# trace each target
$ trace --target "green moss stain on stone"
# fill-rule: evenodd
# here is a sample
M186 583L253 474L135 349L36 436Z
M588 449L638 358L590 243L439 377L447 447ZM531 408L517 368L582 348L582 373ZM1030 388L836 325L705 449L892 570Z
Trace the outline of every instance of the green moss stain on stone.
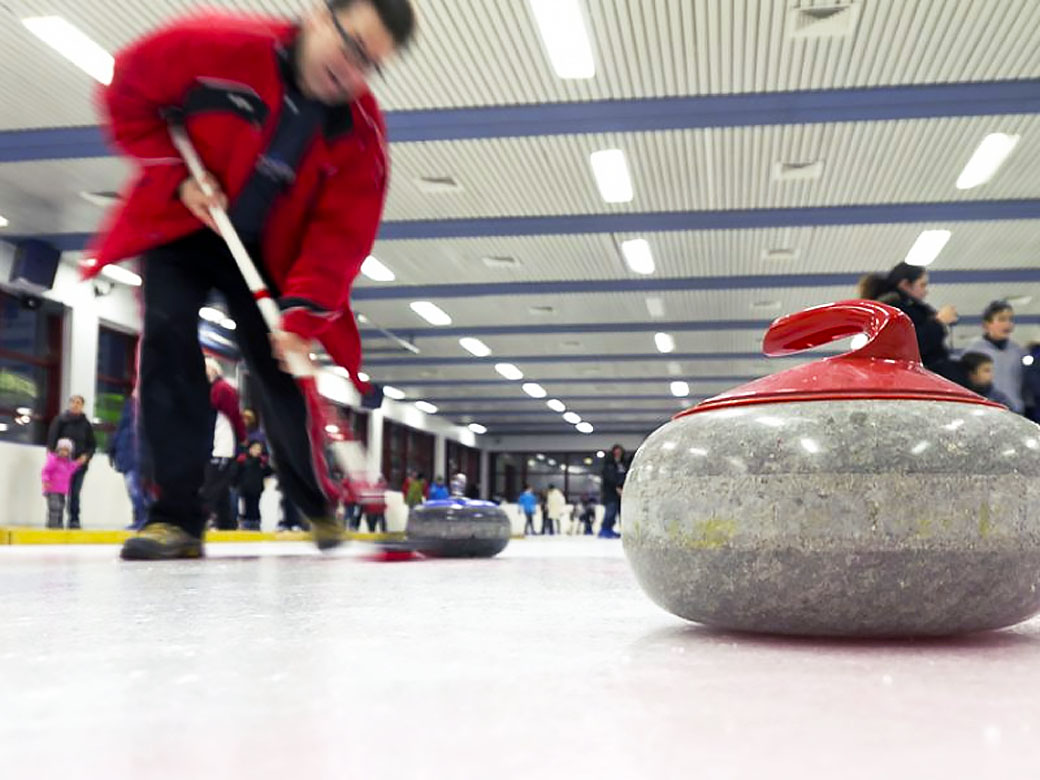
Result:
M984 539L988 537L994 529L991 516L991 510L988 502L983 502L980 507L978 518L978 529L980 537Z
M921 539L929 539L932 535L932 529L933 521L930 516L917 517L914 524L914 528L913 537Z
M721 548L730 542L736 533L737 523L733 518L721 518L713 514L709 519L698 524L683 541L686 547L696 549L717 549Z

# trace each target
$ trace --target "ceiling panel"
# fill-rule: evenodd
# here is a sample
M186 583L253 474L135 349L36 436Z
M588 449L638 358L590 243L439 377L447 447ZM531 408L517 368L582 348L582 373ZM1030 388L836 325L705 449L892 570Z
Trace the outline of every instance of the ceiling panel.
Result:
M396 220L575 214L779 208L860 204L1030 198L1040 196L1040 116L998 116L915 120L721 128L645 133L618 133L395 144L393 151L393 183L385 217ZM988 184L972 190L957 190L953 183L983 137L994 130L1023 136L1006 168ZM634 200L625 204L605 204L599 196L589 162L590 152L614 148L625 150L633 180ZM808 163L822 161L824 170L818 180L778 182L772 179L776 163ZM458 193L424 194L415 182L429 177L453 177L463 188Z
M1040 254L1040 232L1032 220L959 223L923 223L647 233L642 236L650 241L659 277L777 274L851 273L890 267L903 259L922 229L950 228L955 233L935 267L940 270L991 268L1036 268ZM588 234L568 236L501 237L408 241L379 241L373 252L398 275L396 284L495 283L531 281L635 278L622 262L613 236ZM797 254L791 259L767 259L765 252L776 249L794 249ZM487 258L515 258L517 265L492 267L483 261ZM393 286L358 278L358 288Z
M664 96L822 89L920 83L950 83L1040 76L1040 4L1024 0L864 0L852 37L801 39L788 37L787 0L599 0L587 3L598 74L591 80L565 81L556 78L549 67L524 0L422 0L420 35L415 46L374 89L389 109L406 109L518 104ZM0 74L8 74L0 94L0 128L83 125L95 122L90 100L90 81L54 54L45 50L13 19L5 25L0 55ZM117 0L8 0L6 6L15 18L45 14L63 14L107 49L114 50L162 22L195 6L191 0L163 0L130 4ZM305 4L292 0L208 0L207 6L293 15ZM802 0L802 8L821 4Z
M1040 194L1040 116L1007 116L738 128L395 144L390 192L384 216L388 220L554 216L580 214L692 211L1039 198ZM79 191L117 191L125 185L131 166L115 158L0 164L0 183L70 211L50 232L85 232L95 229L101 211L77 209ZM1023 136L1008 163L991 182L971 190L956 190L954 180L982 138L994 130ZM604 204L598 194L587 158L591 151L607 148L626 149L634 181L635 198L628 204ZM771 177L774 163L814 161L824 162L822 177L812 182L776 182ZM612 258L613 274L621 271L610 236L594 236L572 250L578 259ZM492 244L511 241L529 257L545 250L531 246L544 239L487 239L468 239L484 242L479 255L510 253ZM458 193L432 194L421 192L417 181L426 176L452 176L463 188ZM420 245L412 264L423 265L431 248ZM451 258L465 242L431 253ZM584 269L581 262L566 266L578 274ZM417 242L402 242L405 252Z
M513 325L579 322L645 322L649 320L644 295L629 293L574 293L554 295L522 296L505 300L489 297L437 299L437 303L453 318L453 324L460 327L482 324ZM853 287L830 287L756 288L719 291L707 290L653 293L663 300L668 319L701 321L743 319L767 320L811 306L855 297ZM949 302L965 314L979 315L989 301L1010 296L1032 296L1032 302L1019 308L1022 313L1040 313L1040 284L934 284L928 299L935 307ZM406 332L417 324L424 325L403 301L365 301L356 307L382 326ZM529 309L535 306L552 306L553 312L547 315L532 314Z

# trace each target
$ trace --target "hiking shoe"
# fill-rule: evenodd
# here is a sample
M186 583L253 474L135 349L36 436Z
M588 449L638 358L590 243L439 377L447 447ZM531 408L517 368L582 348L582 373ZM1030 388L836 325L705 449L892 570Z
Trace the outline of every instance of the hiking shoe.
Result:
M338 547L344 540L344 529L342 523L333 515L329 515L308 518L313 540L320 551L328 551Z
M199 558L203 556L203 548L201 539L193 536L178 526L167 523L159 522L146 525L137 535L130 538L123 544L120 557L125 560L162 560Z

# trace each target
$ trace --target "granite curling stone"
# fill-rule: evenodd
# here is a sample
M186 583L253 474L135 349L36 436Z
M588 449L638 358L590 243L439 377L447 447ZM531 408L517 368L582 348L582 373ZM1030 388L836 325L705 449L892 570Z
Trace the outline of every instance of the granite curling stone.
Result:
M413 508L409 513L406 530L406 539L420 554L430 557L493 557L502 551L508 544L511 534L511 523L507 514L493 502L454 497L450 499L428 501Z
M680 617L723 629L797 635L868 637L942 636L1002 628L1040 612L1040 426L921 368L913 325L902 312L875 302L849 301L808 310L776 321L767 334L763 351L772 356L786 355L863 332L870 341L861 349L764 378L689 409L653 433L636 452L622 496L623 546L639 583L656 603Z

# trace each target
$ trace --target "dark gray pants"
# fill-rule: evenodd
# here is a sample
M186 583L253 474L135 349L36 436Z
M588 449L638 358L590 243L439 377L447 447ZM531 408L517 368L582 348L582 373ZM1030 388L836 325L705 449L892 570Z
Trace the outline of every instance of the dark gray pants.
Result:
M72 477L68 497L69 521L69 529L80 528L80 493L89 464L89 460L75 471Z
M47 493L45 495L47 502L47 528L63 529L64 513L66 500L66 496L61 493Z

